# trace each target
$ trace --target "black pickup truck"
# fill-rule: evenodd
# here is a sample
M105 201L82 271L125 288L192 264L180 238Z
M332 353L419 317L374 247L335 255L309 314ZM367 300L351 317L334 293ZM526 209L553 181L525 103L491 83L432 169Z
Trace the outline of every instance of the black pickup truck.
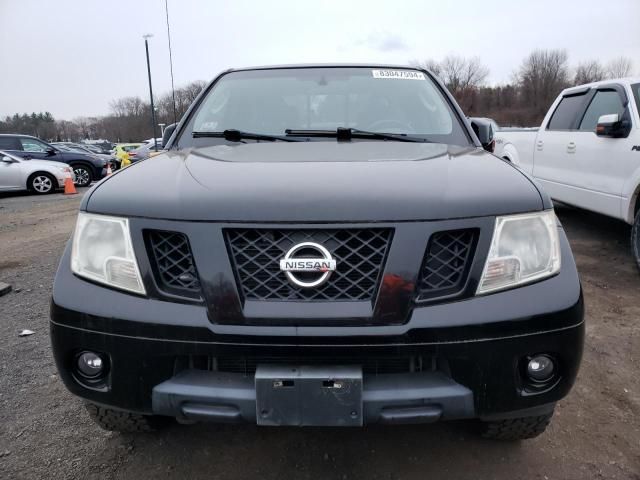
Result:
M146 431L172 417L182 421L254 422L260 425L357 426L374 423L399 424L473 418L490 438L522 439L543 433L557 404L570 390L580 365L584 333L582 291L570 247L548 196L521 170L485 151L491 144L488 126L477 120L471 125L444 86L428 71L400 66L314 65L266 67L225 71L209 84L171 134L165 153L116 173L84 195L74 236L64 252L54 283L51 312L51 338L57 366L68 389L86 400L89 413L104 428L123 431Z

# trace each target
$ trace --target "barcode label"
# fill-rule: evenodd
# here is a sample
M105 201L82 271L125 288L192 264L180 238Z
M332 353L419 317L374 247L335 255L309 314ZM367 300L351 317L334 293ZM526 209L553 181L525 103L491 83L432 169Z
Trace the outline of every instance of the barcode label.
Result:
M418 80L425 80L425 76L422 72L411 70L372 70L372 74L374 78L383 79L389 79L387 78L395 79Z

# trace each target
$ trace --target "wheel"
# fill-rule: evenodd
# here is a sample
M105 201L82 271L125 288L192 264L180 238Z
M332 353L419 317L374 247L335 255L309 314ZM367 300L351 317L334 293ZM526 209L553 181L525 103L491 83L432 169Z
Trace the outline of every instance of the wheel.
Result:
M640 209L636 214L634 222L631 233L631 242L632 252L637 266L640 270Z
M549 424L553 415L553 411L544 415L507 419L495 421L483 422L483 427L482 436L489 439L512 441L528 439L536 437L543 433Z
M86 187L90 185L93 180L93 176L91 171L88 166L82 165L72 165L76 179L76 185L80 187Z
M31 176L28 181L28 189L38 194L46 194L50 193L54 191L57 184L57 182L53 176L49 174L45 173L36 173Z
M115 410L89 403L86 403L85 406L90 416L95 423L105 430L126 433L141 433L154 431L166 424L169 419L163 417L144 415L128 412Z

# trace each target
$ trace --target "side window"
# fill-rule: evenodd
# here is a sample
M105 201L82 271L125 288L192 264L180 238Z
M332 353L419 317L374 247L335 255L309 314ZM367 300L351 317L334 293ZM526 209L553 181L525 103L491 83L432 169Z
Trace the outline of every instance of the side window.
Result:
M22 149L27 152L39 152L43 153L47 151L48 147L46 144L37 140L29 138L19 138L22 145Z
M585 113L578 130L585 131L595 131L599 117L603 115L612 114L619 114L621 117L624 112L623 104L617 92L612 90L600 90L602 91L597 91Z
M583 104L585 96L584 92L583 94L567 96L563 97L553 114L547 126L547 130L568 130L572 129L577 116Z
M14 137L4 137L0 136L0 150L22 150L20 142Z
M640 83L638 83L631 85L631 87L635 100L636 105L638 113L640 114Z

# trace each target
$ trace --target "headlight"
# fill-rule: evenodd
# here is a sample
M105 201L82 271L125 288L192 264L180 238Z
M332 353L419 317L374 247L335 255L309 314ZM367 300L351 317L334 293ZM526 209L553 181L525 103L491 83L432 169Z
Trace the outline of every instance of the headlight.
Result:
M128 222L127 218L122 218L91 214L80 212L78 216L73 242L71 260L71 267L73 272L80 276L121 289L141 294L145 293L131 241Z
M71 173L72 171L73 170L69 167L56 167L63 172Z
M553 210L548 210L543 212L528 214L497 217L494 230L492 242L485 265L482 277L477 290L478 294L504 289L541 279L557 273L560 269L560 248L557 221Z

